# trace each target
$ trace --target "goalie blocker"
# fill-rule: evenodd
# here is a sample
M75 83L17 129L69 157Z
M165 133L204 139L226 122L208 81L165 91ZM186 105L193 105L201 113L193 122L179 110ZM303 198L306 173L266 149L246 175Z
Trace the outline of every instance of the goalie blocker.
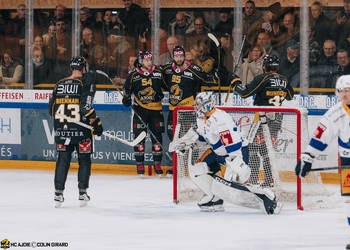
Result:
M223 201L251 208L263 208L264 213L271 214L278 213L281 207L277 202L275 194L271 190L257 186L246 184L250 174L250 169L243 160L242 148L243 142L239 127L237 127L236 122L224 111L215 109L215 101L213 97L210 93L205 92L197 95L195 106L197 117L198 130L190 129L183 137L179 138L179 132L180 128L176 127L174 139L169 146L169 151L175 151L179 153L189 148L188 161L188 169L191 180L204 192L204 195L198 204L201 209L207 211L219 211L223 210ZM210 147L199 159L194 165L191 161L192 155L192 145L199 141L205 141ZM216 174L220 171L220 165L226 165L226 171L223 178Z

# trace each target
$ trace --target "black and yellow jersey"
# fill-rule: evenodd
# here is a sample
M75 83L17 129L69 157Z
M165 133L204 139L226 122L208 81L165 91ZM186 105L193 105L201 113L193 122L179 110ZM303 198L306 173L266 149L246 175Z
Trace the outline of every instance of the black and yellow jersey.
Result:
M162 105L161 101L164 96L162 90L168 88L164 79L162 70L157 66L153 65L151 69L147 72L143 71L137 67L131 71L125 82L124 87L124 96L130 96L134 93L134 104L146 109L151 110L162 110Z

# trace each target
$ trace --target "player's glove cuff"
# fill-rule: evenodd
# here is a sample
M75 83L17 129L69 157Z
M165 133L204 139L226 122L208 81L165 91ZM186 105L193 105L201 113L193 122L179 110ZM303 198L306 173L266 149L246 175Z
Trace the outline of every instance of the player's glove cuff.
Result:
M103 129L101 120L97 117L92 124L93 128L93 134L99 136L101 136L103 132Z

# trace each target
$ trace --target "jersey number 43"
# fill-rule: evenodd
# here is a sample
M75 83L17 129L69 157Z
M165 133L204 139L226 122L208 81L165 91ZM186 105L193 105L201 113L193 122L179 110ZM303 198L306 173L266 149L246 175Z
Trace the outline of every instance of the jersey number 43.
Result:
M63 123L66 119L68 122L79 121L80 121L80 106L77 104L60 104L58 108L55 113L55 119L59 120L59 122Z

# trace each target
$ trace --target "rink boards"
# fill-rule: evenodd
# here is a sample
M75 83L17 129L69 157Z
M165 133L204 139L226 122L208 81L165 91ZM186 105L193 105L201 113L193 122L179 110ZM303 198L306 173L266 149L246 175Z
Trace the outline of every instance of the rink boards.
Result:
M0 168L53 169L57 155L54 142L53 122L48 113L48 102L52 90L0 90ZM93 171L106 173L135 174L135 161L132 148L103 136L95 140L95 151L92 156ZM94 107L103 122L104 129L123 139L132 140L133 136L131 129L131 108L125 108L121 103L121 95L116 91L98 91L96 94ZM307 108L309 113L309 134L311 134L322 114L340 100L337 96L301 96L297 95L292 102L287 102L285 106ZM317 160L317 167L337 166L337 154L327 149ZM252 105L253 98L243 99L232 93L226 106L248 106ZM145 162L152 165L152 159L150 138L147 136ZM165 122L168 114L167 94L163 100ZM164 154L162 162L164 166L171 166L171 162ZM164 132L163 137L164 148L168 148L169 140ZM77 162L77 155L73 153L73 161ZM223 101L227 95L223 94ZM329 148L335 147L331 143ZM77 164L72 164L73 169Z

